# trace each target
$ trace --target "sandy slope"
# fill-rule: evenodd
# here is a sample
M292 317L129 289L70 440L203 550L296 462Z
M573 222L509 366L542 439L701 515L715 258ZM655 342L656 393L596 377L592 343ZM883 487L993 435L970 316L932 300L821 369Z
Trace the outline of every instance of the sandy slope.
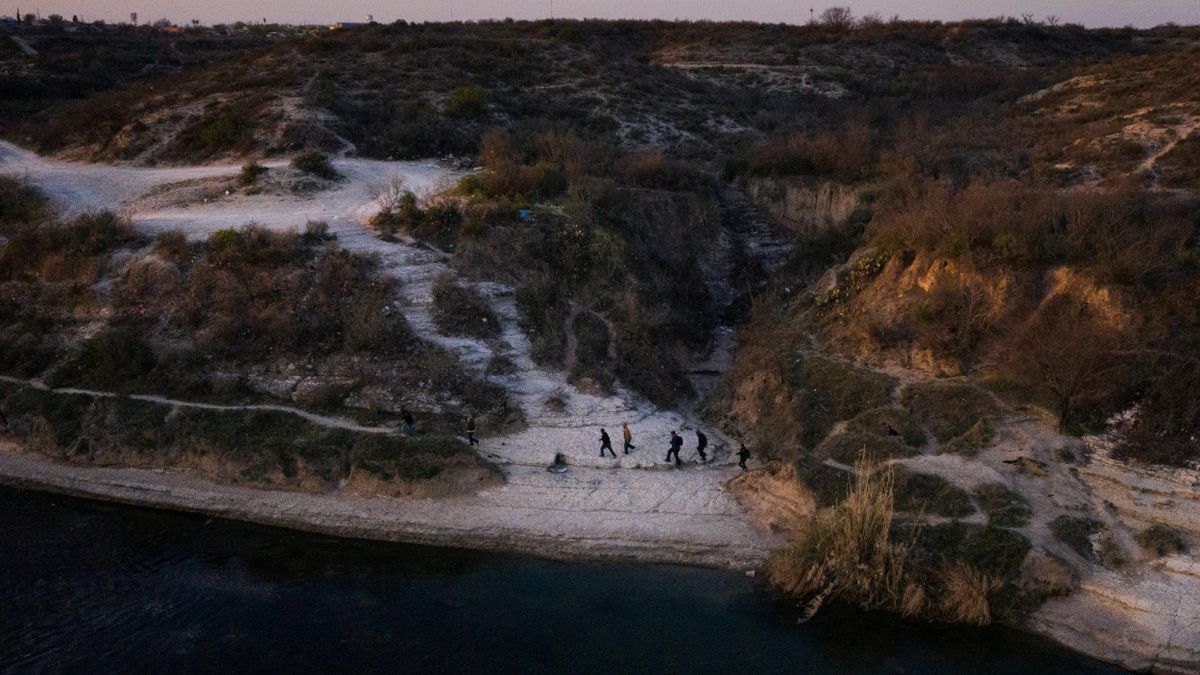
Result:
M237 174L238 166L140 168L77 164L47 160L0 141L0 172L26 176L67 212L103 209L121 210L138 226L149 231L178 228L198 238L218 229L254 222L273 228L301 228L307 220L326 220L340 245L352 251L377 254L387 272L402 280L403 311L417 334L456 352L467 366L482 372L493 353L505 353L517 366L515 374L491 378L504 386L525 414L529 428L512 436L484 438L479 452L504 468L507 484L469 498L418 504L394 500L365 502L340 496L281 496L277 499L304 502L306 509L293 525L316 527L322 511L364 508L403 531L403 521L426 508L428 520L413 524L414 530L439 527L479 532L502 532L515 548L532 549L533 542L561 541L566 555L584 555L583 549L640 548L645 559L735 564L758 562L778 539L756 527L726 491L723 484L738 473L727 444L714 430L708 430L715 461L676 470L663 462L670 430L695 427L685 415L660 409L619 385L613 397L587 395L568 386L562 373L544 371L529 359L529 342L518 327L513 289L495 283L478 286L503 322L502 338L485 343L437 334L429 314L431 279L451 270L441 253L410 241L390 243L379 240L362 224L378 209L369 196L367 186L399 177L414 191L428 190L455 178L455 173L431 163L338 159L333 164L346 179L314 195L228 195L160 209L144 196L169 185ZM74 485L78 491L139 502L111 484L133 481L145 495L162 474L106 468L103 475L87 469L43 467L27 480L47 486ZM615 460L598 457L599 428L607 428L620 452L620 423L630 423L638 450ZM232 496L234 488L189 487L258 505L275 504L270 494ZM159 490L160 500L178 507L218 512L212 498L191 506ZM564 475L544 471L556 452L563 452L572 468ZM567 392L564 410L547 410L546 397L560 389ZM33 465L7 459L2 472L17 475ZM685 432L684 459L694 459L695 435ZM473 545L472 536L435 539L442 543ZM267 167L280 168L285 162L269 162ZM169 486L186 479L173 475ZM391 529L388 538L404 538Z

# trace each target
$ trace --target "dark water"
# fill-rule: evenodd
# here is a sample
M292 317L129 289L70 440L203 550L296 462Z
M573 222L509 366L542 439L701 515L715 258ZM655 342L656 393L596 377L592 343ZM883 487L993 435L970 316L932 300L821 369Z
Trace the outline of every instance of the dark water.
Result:
M513 556L348 541L0 488L0 670L15 672L432 672L655 672L1020 673L1114 672L1110 668L1013 631L915 627L844 611L823 613L804 627L742 575L697 569L661 566L559 563Z

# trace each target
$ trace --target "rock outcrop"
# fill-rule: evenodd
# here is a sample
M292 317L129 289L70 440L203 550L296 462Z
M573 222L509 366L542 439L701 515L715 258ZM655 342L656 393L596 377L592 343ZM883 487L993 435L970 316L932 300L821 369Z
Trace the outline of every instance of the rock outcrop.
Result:
M842 184L803 177L761 177L748 179L745 192L753 204L769 213L773 218L800 236L815 235L844 227L859 203L859 194L853 187Z

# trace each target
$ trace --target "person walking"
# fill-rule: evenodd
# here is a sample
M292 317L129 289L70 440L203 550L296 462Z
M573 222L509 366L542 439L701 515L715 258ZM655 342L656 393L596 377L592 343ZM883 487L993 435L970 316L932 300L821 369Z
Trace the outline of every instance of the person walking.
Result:
M627 423L623 423L622 428L624 443L624 454L629 454L630 450L635 450L636 448L632 443L632 435Z
M743 442L737 455L739 458L739 465L743 471L749 470L748 469L746 462L750 456L750 452Z
M707 456L705 452L708 442L708 440L705 434L699 430L696 430L697 442L697 450L701 462L703 463L707 461Z
M468 416L466 427L466 432L469 443L472 446L479 445L479 443L475 436L476 428L475 420L474 416Z
M679 456L679 452L683 443L683 439L674 430L671 432L670 447L665 461L669 463L673 455L676 466L680 466L682 463Z
M416 434L415 420L411 412L404 406L402 406L401 413L404 429L409 436L412 436Z
M601 434L600 439L601 443L600 452L600 456L602 459L605 455L605 450L612 454L613 459L617 457L611 445L611 439L604 429L602 428L600 432Z

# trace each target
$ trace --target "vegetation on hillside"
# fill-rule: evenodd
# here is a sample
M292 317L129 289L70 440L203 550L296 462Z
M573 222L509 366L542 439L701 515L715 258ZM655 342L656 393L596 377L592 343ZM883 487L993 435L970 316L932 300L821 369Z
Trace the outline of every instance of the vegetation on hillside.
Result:
M376 261L337 249L317 223L303 233L270 231L256 226L216 231L204 242L190 242L180 233L167 232L150 239L110 212L87 215L63 222L47 214L40 194L7 179L1 185L5 203L0 232L7 240L0 250L0 338L9 346L0 357L2 372L19 378L40 378L54 386L83 387L116 392L147 392L221 402L281 398L312 408L337 409L354 416L395 414L404 404L421 414L425 429L457 429L460 414L493 414L500 424L509 413L503 389L468 376L451 354L414 337L395 303L395 281L379 274Z

